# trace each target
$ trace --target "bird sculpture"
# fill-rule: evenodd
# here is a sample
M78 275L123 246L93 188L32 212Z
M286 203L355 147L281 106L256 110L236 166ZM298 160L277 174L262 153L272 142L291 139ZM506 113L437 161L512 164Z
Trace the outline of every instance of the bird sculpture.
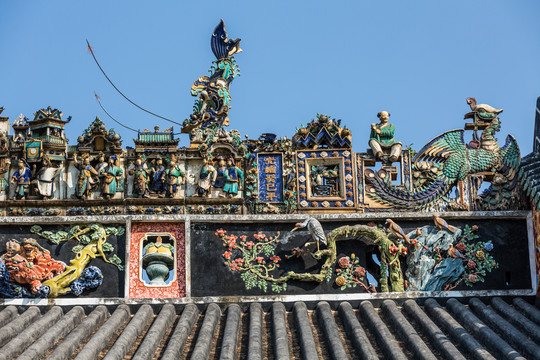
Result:
M422 232L420 228L417 228L416 231L416 236L418 237L422 236Z
M463 255L451 244L447 252L448 256L453 258L454 259L458 258L463 258Z
M386 224L388 224L391 231L397 238L403 240L408 244L410 243L410 240L404 232L403 229L392 220L390 219L386 219Z
M470 107L473 112L487 113L491 113L492 114L497 115L503 112L503 109L496 109L493 107L489 105L485 104L477 104L476 99L469 96L466 100Z
M307 228L312 237L315 241L317 245L317 251L320 251L320 247L319 243L321 242L325 245L327 245L327 240L322 226L318 220L312 217L308 217L301 223L296 223L294 228L290 231L292 232L298 229Z
M211 42L211 48L214 54L218 60L229 58L231 56L242 51L240 47L241 38L233 39L228 39L227 33L225 29L225 22L221 19L220 23L216 27L212 35Z
M444 229L450 231L451 233L455 233L455 228L451 227L446 221L435 214L433 214L433 218L435 225L436 226L440 229L438 230L442 230Z

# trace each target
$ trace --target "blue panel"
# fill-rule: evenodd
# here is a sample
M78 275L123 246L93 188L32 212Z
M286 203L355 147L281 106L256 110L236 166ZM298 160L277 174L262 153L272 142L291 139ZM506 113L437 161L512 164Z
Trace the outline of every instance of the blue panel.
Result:
M259 186L259 202L283 202L283 184L282 153L263 153L258 155L257 159Z

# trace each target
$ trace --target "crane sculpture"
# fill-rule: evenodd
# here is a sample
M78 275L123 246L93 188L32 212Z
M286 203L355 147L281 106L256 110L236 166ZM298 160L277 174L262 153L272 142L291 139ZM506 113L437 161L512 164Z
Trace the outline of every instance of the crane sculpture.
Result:
M301 223L296 223L295 226L290 232L303 228L307 228L317 246L317 251L320 251L320 247L319 243L322 242L326 246L328 243L322 226L318 220L312 217L308 217ZM309 246L309 243L304 244Z

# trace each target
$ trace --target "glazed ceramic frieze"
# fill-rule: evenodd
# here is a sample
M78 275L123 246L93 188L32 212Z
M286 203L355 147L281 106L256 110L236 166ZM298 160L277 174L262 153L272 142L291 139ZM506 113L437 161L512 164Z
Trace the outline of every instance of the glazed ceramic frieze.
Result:
M0 269L2 273L0 284L0 291L4 297L46 297L53 298L61 296L92 296L115 297L122 296L124 266L123 255L124 251L123 242L125 228L122 226L93 223L64 226L25 226L14 229L2 228L1 238L5 239L5 250L0 260Z
M531 287L529 262L516 260L526 255L528 246L524 220L448 220L436 215L430 220L401 221L390 219L371 221L330 222L322 223L311 216L298 223L276 223L268 224L232 223L222 224L200 223L192 224L191 232L192 240L192 278L199 279L192 284L193 296L229 296L267 294L292 294L356 293L424 291L527 289ZM210 271L215 276L209 277L202 275Z
M191 95L197 97L191 115L182 124L181 132L189 135L189 145L179 146L180 139L172 126L162 131L157 124L153 129L136 130L135 147L122 148L122 136L97 117L77 139L77 145L68 146L64 128L71 118L64 120L60 111L49 107L38 110L31 121L21 115L13 123L13 135L0 127L0 204L7 202L1 209L6 214L53 214L42 209L56 208L63 214L271 214L289 214L319 212L349 212L420 211L424 212L525 210L529 208L528 195L537 208L540 201L536 191L537 178L522 171L520 150L514 137L508 134L504 144L499 144L494 135L501 129L501 109L466 98L470 111L465 114L463 129L445 131L417 150L400 142L399 129L405 121L385 110L377 112L377 121L365 118L365 151L353 152L351 132L342 120L319 113L305 125L300 125L291 138L268 131L255 138L244 136L236 129L228 130L232 82L240 74L234 55L240 53L240 39L229 39L222 19L211 34L211 49L215 57L208 76L198 76L191 88ZM522 166L528 169L531 164L527 161Z
M352 156L351 150L345 149L329 150L297 151L296 156L298 179L298 199L300 208L322 209L339 208L345 209L350 208L354 208L355 204L354 191L354 182Z

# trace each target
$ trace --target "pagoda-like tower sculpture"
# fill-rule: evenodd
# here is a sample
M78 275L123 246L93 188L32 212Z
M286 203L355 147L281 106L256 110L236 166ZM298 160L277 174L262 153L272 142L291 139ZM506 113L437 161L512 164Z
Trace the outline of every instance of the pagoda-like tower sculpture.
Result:
M28 163L33 163L41 161L45 157L57 162L66 160L67 140L64 133L64 126L72 119L69 116L67 121L62 119L62 113L57 109L52 109L50 106L45 109L38 110L34 115L34 119L28 122L29 130L29 138L25 143L24 157Z

